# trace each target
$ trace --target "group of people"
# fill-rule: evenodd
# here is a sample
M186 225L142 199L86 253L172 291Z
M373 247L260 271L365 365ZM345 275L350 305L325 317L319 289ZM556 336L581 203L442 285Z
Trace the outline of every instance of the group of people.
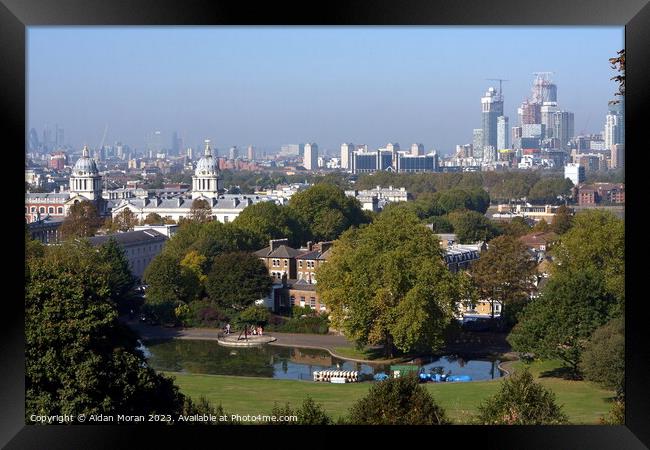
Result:
M261 326L255 326L251 325L249 329L248 326L245 330L246 334L263 336L263 327ZM226 335L232 334L231 333L231 327L230 323L227 323L224 330Z
M260 326L252 326L251 324L250 330L250 334L255 335L259 335L259 336L263 335L263 328Z

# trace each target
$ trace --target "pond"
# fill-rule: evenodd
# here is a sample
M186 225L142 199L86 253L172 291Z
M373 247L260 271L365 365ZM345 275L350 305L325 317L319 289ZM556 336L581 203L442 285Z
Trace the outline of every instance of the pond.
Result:
M269 345L246 348L229 348L218 345L216 341L186 340L167 340L165 341L147 341L142 348L150 366L156 370L198 374L212 374L299 380L313 380L313 372L317 370L334 369L358 371L370 375L383 372L388 373L390 367L386 365L358 363L335 358L324 350ZM487 380L501 377L503 374L498 367L500 360L474 357L466 358L456 355L449 355L439 357L423 358L416 361L427 373L434 372L456 375L468 375L474 380Z

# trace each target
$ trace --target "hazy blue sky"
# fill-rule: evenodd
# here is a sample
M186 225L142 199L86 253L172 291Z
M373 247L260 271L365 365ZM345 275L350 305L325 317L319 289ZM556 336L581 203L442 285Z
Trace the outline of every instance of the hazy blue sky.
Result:
M118 140L137 148L145 147L147 133L160 129L167 148L173 131L178 131L186 145L196 146L208 137L221 152L233 145L252 145L271 151L286 143L317 142L321 148L337 149L343 141L379 147L397 141L404 148L421 141L427 150L434 148L443 153L451 152L456 144L471 143L472 129L480 127L480 97L493 82L485 78L504 78L505 110L513 127L517 123L516 108L530 94L534 71L551 71L558 87L558 106L575 114L575 131L600 132L603 127L608 103L616 89L608 59L624 46L624 28L615 27L29 27L27 35L28 126L36 128L41 137L44 124L63 126L67 144L98 146L107 123L109 128L106 144Z

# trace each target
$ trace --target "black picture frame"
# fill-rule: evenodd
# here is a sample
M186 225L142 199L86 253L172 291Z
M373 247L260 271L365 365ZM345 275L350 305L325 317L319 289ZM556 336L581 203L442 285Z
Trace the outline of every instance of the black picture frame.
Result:
M647 0L577 0L569 2L560 0L506 0L490 1L478 0L389 2L385 0L316 3L268 2L258 5L230 0L220 0L210 3L197 0L0 0L0 82L3 87L2 101L4 147L6 160L18 165L27 139L25 89L25 27L40 25L410 25L606 25L625 26L626 68L626 160L630 175L626 179L628 204L635 206L626 209L626 254L628 302L626 308L626 424L622 426L500 427L451 426L422 429L384 428L360 429L381 440L388 432L403 440L403 445L479 445L483 448L580 449L613 448L642 448L650 446L649 384L646 376L650 354L644 297L636 294L643 290L634 288L644 279L634 275L643 268L645 244L641 220L643 206L641 177L633 174L641 171L648 151L642 144L642 112L650 102L650 5ZM3 407L0 422L0 444L10 448L130 448L141 445L154 446L153 441L169 444L180 438L184 444L198 446L200 437L225 444L223 427L143 426L25 426L24 418L24 305L19 299L25 292L18 281L25 271L6 254L10 294L4 295L5 320L1 327L2 363L0 367L0 403ZM24 226L19 208L24 208L24 199L18 193L20 170L11 168L10 210L4 223L11 225L3 240L14 244L18 262L25 249L15 236L23 236ZM278 440L277 427L237 427L244 440L227 445L268 445L267 439ZM301 444L312 446L316 440L329 441L313 436ZM334 427L334 434L346 433L347 427ZM348 440L335 439L330 444L339 446ZM417 444L416 438L429 440Z

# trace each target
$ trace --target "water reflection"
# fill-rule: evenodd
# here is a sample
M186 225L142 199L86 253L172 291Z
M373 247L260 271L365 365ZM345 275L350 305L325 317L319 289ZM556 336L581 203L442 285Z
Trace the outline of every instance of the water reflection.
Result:
M147 341L144 348L149 365L157 370L191 373L229 375L283 379L313 380L313 371L327 369L354 370L371 376L383 372L388 373L390 366L347 361L332 357L329 353L323 350L274 346L269 345L260 347L234 349L220 346L213 341L179 340ZM501 377L502 373L498 368L499 360L481 359L471 359L455 355L442 356L444 357L420 358L413 362L423 367L425 373L437 373L451 375L469 375L474 380L486 380Z

